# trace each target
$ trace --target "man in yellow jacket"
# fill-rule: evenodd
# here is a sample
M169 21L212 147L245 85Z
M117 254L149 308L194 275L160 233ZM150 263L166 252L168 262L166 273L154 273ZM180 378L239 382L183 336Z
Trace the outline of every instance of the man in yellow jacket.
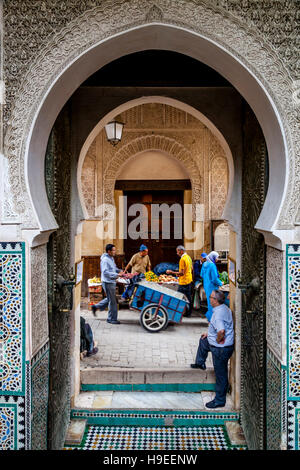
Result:
M192 310L192 279L193 281L192 272L192 260L186 252L184 246L180 245L176 248L177 255L180 257L179 266L179 271L177 272L169 270L166 271L167 274L171 274L176 275L179 279L179 285L178 292L185 294L189 301L189 307L184 316L191 316Z

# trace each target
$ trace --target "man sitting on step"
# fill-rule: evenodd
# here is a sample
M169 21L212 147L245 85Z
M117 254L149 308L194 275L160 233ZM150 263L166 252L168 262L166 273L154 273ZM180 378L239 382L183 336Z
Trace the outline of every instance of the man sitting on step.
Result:
M211 408L224 407L226 402L226 394L228 390L228 362L234 350L234 330L232 314L231 310L224 304L225 300L225 296L223 291L212 291L209 299L213 309L213 313L209 325L207 333L203 334L200 339L196 359L195 364L191 364L191 368L207 369L205 364L209 350L212 354L213 364L216 377L216 394L214 399L206 404L206 407Z

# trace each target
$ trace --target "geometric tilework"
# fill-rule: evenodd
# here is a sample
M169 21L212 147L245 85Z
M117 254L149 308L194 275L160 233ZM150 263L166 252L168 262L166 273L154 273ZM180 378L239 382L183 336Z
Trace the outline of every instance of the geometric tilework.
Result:
M24 381L25 375L25 301L25 243L0 243L0 364L0 394L13 394L20 395L25 394L25 385Z
M282 379L281 388L281 394L282 392L281 401L281 411L282 419L281 417L282 434L286 436L287 432L287 372L286 367L282 366L281 371L281 381Z
M297 402L293 401L288 401L288 416L287 427L288 425L287 434L287 449L290 450L295 450L296 445L296 441L295 436L296 438L295 431L295 411L297 404Z
M294 401L288 401L288 408L287 431L287 450L300 450L300 431L299 433L300 425L300 402Z
M31 446L31 366L29 361L26 361L26 383L25 404L25 448L26 450L30 450Z
M32 425L31 446L32 450L43 450L47 449L47 424L48 402L49 376L49 341L36 355L32 360L31 369L31 383L32 405Z
M208 426L186 427L147 427L113 426L92 426L87 427L82 443L80 447L69 447L64 450L69 450L77 448L83 450L155 450L159 451L170 450L185 450L189 451L210 450L218 450L245 449L245 446L232 446L229 439L224 426L220 425Z
M282 408L281 405L281 364L269 348L267 350L267 386L266 403L267 411L266 415L267 427L267 450L279 450L281 443L281 412Z
M287 352L286 385L287 395L284 400L287 400L287 415L283 420L283 433L286 428L287 439L287 450L295 450L299 449L299 427L298 422L300 410L300 356L299 352L300 336L300 244L287 244L286 261L287 299Z
M14 407L7 405L5 405L0 407L0 450L13 450L15 447L15 433L16 429L15 416L15 411L16 411Z
M300 431L299 433L300 425L300 409L299 407L295 409L295 450L299 450L300 448Z
M287 245L287 287L288 329L287 327L288 335L288 399L300 399L300 356L299 352L300 336L300 245Z
M25 401L24 397L10 396L6 395L4 396L0 396L0 434L1 438L0 443L0 450L7 450L5 449L18 450L25 449Z
M28 399L25 403L26 385L25 342L25 244L21 242L0 242L0 249L0 449L20 450L26 448L25 423L25 415L30 420L30 412Z
M88 424L108 424L115 425L117 419L119 425L120 420L133 420L135 424L140 424L140 420L144 420L143 423L148 422L150 426L156 420L155 425L162 424L166 418L174 420L174 425L178 424L178 420L180 420L180 424L189 424L188 421L195 423L198 421L200 425L209 422L210 425L212 421L218 420L218 424L222 424L223 421L237 421L239 417L239 413L221 412L217 413L205 412L186 412L186 413L170 411L171 412L137 411L126 411L120 410L116 411L112 410L101 411L81 410L75 409L77 410L71 410L71 419L87 419ZM110 420L110 422L106 422L105 420ZM149 420L153 420L150 423Z

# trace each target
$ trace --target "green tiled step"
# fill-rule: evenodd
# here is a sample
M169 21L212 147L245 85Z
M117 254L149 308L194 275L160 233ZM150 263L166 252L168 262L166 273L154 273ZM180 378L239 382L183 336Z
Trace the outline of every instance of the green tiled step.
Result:
M189 426L198 426L219 424L221 425L228 421L239 421L239 412L233 412L216 411L212 412L200 411L198 412L184 411L140 410L89 410L72 409L71 414L71 419L82 419L87 420L88 425L123 426Z
M184 386L189 386L188 391L214 390L215 376L213 368L209 368L203 372L201 369L181 368L150 369L110 367L105 367L101 368L97 367L88 367L81 370L80 376L82 390L96 390L95 388L87 388L87 386L105 385L110 386L112 385L125 386L125 388L118 388L118 390L125 390L172 391L186 391L186 389L179 389L173 387ZM97 390L117 390L114 388L98 388ZM160 385L169 388L156 388ZM149 388L141 388L141 386L147 387ZM131 388L135 386L139 388Z
M81 384L81 391L101 391L105 390L122 391L141 391L164 392L192 392L211 391L215 391L215 383L200 383L196 384L194 383L181 384L183 383L165 384L143 384L145 383L137 384L115 384Z

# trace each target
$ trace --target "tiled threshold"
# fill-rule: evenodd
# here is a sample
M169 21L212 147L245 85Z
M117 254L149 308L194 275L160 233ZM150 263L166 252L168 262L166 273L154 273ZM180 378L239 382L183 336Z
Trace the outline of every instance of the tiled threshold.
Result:
M85 450L101 450L105 451L130 450L186 450L190 451L211 450L247 450L246 443L241 426L237 421L225 421L224 423L212 424L207 423L204 425L182 427L170 426L126 426L118 425L114 426L100 425L88 425L86 421L81 420L72 420L68 432L64 450L72 450L76 449Z
M203 450L247 450L245 441L239 442L233 440L229 433L226 425L209 425L197 427L187 427L183 428L177 427L142 427L118 426L114 427L110 426L93 426L86 426L81 442L77 446L66 443L65 450L81 449L79 450L126 451L135 450L142 451L149 450L161 451L170 450L193 451L197 452Z
M214 397L214 392L189 393L171 392L124 392L108 391L82 392L76 400L74 408L71 413L71 424L65 450L76 448L86 450L150 450L186 449L203 450L232 449L245 448L245 443L239 423L239 413L233 410L231 398L228 394L226 406L213 410L206 408L205 404ZM231 431L234 439L228 438ZM241 440L234 441L239 435ZM183 445L182 440L186 442L187 446Z

